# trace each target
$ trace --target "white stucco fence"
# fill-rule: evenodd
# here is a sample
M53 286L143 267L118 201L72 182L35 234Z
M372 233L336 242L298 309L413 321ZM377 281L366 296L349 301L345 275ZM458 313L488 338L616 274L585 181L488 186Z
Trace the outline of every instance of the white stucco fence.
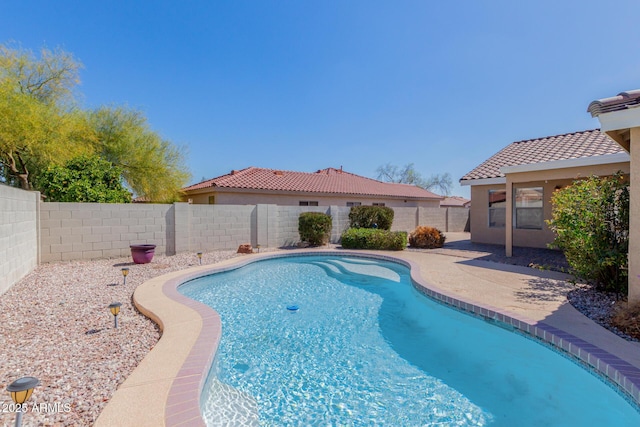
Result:
M292 246L299 242L298 221L300 213L307 211L325 212L332 216L333 224L331 242L338 243L341 233L348 228L350 207L338 206L305 207L270 205L206 205L182 203L166 204L113 204L38 202L40 193L23 191L0 184L0 267L3 274L0 278L0 294L34 268L40 262L64 261L129 256L131 244L151 243L156 245L156 252L171 255L182 252L233 249L244 243L266 247ZM436 208L410 207L406 208L394 208L393 230L410 232L418 225L430 225L445 231L464 231L468 223L469 208Z

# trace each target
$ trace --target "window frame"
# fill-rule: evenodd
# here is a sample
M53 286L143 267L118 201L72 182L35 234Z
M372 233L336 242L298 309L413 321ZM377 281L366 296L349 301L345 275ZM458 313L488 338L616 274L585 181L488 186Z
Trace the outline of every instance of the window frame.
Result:
M531 187L515 187L513 190L513 225L515 229L524 230L542 230L544 227L544 186L533 186ZM520 212L525 212L527 211L531 212L534 211L539 212L536 217L539 218L539 224L537 223L532 226L530 224L520 225L518 220ZM519 197L517 192L523 192L525 191L531 192L534 191L539 193L539 199L532 200L518 201ZM539 202L540 206L526 206L526 204L537 203Z
M488 196L488 212L487 222L488 228L504 229L506 226L506 189L489 189L487 194ZM502 211L503 213L504 223L500 225L492 225L492 212L496 211ZM491 202L492 198L492 193L504 193L504 200L497 202L492 203L504 203L504 206L493 207Z

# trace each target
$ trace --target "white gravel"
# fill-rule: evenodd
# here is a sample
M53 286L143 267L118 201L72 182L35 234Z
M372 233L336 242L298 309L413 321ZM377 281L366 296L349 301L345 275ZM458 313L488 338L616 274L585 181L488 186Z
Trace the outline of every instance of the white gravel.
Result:
M159 340L160 332L157 326L133 307L132 296L135 288L152 277L197 265L199 261L195 254L184 253L171 257L156 255L150 264L132 264L130 257L124 258L48 264L40 266L0 296L0 426L13 425L15 414L10 412L12 401L5 387L22 376L34 376L41 381L27 404L28 412L24 414L23 425L64 426L77 426L92 425L114 392ZM238 256L234 251L216 251L203 254L203 265ZM107 306L113 302L122 302L118 328L114 330L114 319ZM123 286L122 267L130 267L130 272Z

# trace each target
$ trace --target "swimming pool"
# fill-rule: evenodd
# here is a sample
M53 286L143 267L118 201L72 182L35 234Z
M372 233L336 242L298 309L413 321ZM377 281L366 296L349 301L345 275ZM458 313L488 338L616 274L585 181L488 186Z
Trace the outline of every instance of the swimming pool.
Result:
M526 338L429 300L412 287L408 269L396 263L353 257L304 256L257 262L233 271L198 278L180 287L180 293L206 303L220 313L223 325L223 336L203 399L203 413L210 426L233 420L240 424L256 425L258 420L265 425L536 425L639 425L640 413L610 387L571 361Z

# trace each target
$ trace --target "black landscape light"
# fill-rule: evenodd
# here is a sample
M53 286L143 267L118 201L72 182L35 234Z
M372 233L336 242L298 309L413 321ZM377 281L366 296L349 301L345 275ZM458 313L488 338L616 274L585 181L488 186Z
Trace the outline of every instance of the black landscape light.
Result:
M120 311L121 307L122 304L119 302L115 302L111 304L108 307L113 315L114 317L114 327L117 328L118 326L118 315Z
M31 396L35 387L41 383L36 377L27 377L23 377L13 382L7 387L7 391L10 392L13 402L18 405L16 410L17 414L16 416L15 427L20 427L22 423L22 417L24 412L25 412L22 406Z

